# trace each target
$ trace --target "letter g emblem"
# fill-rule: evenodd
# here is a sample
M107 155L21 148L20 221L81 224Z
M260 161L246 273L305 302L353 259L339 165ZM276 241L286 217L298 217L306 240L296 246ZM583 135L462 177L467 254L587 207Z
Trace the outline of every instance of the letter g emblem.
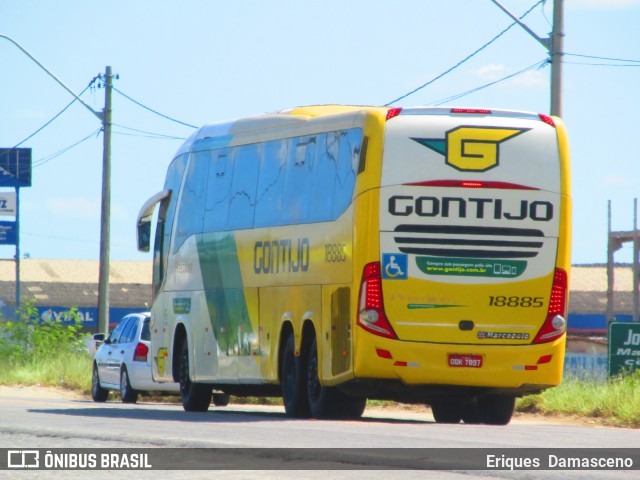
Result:
M447 132L446 137L447 148L446 163L459 170L466 171L485 171L499 165L499 144L526 131L522 129L508 128L494 128L466 127L462 126Z

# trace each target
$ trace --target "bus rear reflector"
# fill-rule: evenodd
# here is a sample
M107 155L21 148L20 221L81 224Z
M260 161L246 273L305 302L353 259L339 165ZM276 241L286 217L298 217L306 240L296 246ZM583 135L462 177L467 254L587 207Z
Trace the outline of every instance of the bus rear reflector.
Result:
M386 120L389 120L397 116L401 113L402 109L403 108L391 108L387 111Z
M467 114L492 114L491 110L485 109L462 108L453 108L450 113Z
M539 190L538 188L507 182L496 181L452 180L429 180L431 181L415 182L404 184L410 186L441 187L464 188L475 188L498 189L525 190Z
M565 321L568 280L566 271L558 268L555 271L547 315L545 322L539 331L533 343L544 343L553 341L565 334L566 330L566 319Z
M553 127L555 127L556 126L554 121L552 117L547 115L541 114L539 114L540 119L545 123Z
M398 339L385 314L382 289L381 268L379 262L373 262L368 264L364 267L361 282L359 299L358 318L357 322L363 329L374 334L388 338Z

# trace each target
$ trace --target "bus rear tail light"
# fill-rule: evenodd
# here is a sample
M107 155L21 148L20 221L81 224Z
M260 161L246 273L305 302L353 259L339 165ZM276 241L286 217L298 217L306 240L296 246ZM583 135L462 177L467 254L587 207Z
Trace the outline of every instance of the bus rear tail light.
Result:
M133 360L135 361L146 362L149 350L149 349L146 344L142 343L138 343L135 348Z
M554 119L550 116L542 114L539 114L539 118L545 123L553 127L556 127Z
M360 289L358 315L357 323L366 330L374 334L388 338L396 339L397 337L385 314L382 290L381 268L379 262L373 262L368 264L364 267L362 277Z
M395 107L397 108L391 108L387 111L386 118L387 121L401 114L402 108L399 108Z
M566 330L566 305L568 284L567 273L565 270L557 268L555 271L547 315L545 322L539 331L533 343L544 343L553 341L565 334Z
M478 114L487 115L492 114L491 110L486 109L470 108L452 108L450 113L459 114Z

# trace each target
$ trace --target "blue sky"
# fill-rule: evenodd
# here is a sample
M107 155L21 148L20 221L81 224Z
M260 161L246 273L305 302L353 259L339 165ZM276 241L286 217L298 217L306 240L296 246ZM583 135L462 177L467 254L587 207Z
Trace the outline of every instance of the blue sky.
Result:
M496 36L512 21L489 0L321 0L254 0L220 1L112 0L108 2L25 0L0 0L0 32L15 40L78 94L109 64L119 77L114 86L138 102L192 126L313 103L385 104L441 74ZM571 141L574 207L573 263L606 262L607 200L613 200L613 230L633 229L633 197L640 197L640 150L637 145L640 104L640 64L567 56L564 72L564 115ZM21 146L33 148L33 187L21 189L21 251L35 258L99 258L102 139L97 118L76 102L49 126ZM155 115L114 92L113 113L111 258L116 260L149 259L151 255L138 253L135 246L135 219L143 201L162 188L166 167L182 140L159 138L156 134L185 139L194 129ZM0 38L0 147L13 147L51 119L73 99L10 42ZM566 53L640 61L640 0L565 0ZM523 30L516 26L477 55L437 81L394 105L431 105L506 76L546 59L546 51ZM549 69L548 65L486 88L447 104L528 110L543 113L549 112ZM551 31L552 0L529 13L525 22L542 37ZM104 89L89 89L81 98L99 112L104 106ZM535 4L537 0L502 0L518 16ZM630 244L615 256L617 261L631 261ZM14 247L0 247L0 258L14 258ZM85 141L53 158L54 154L89 136Z

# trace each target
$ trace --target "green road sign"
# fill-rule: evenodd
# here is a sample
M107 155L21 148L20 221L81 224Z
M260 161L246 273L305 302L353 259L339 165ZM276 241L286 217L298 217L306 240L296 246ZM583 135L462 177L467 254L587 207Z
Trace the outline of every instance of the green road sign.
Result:
M626 370L637 370L640 366L640 322L612 322L609 326L609 375L612 376L619 374Z

